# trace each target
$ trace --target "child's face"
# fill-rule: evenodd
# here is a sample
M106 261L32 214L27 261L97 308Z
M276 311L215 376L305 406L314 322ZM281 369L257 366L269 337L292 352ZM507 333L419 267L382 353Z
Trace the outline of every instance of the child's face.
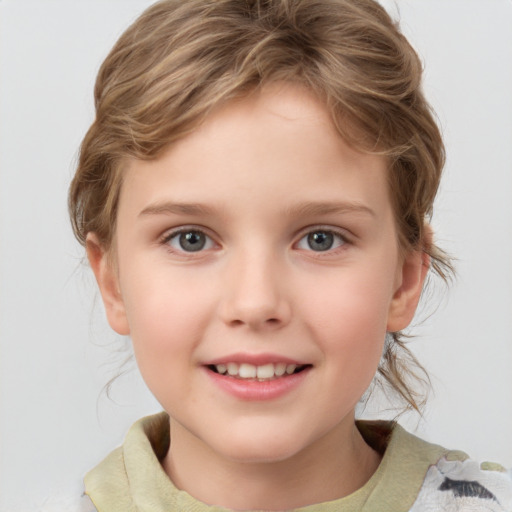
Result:
M316 446L324 440L344 438L353 426L353 409L374 376L382 352L386 331L403 329L413 314L423 275L421 255L400 256L387 183L387 163L383 157L361 154L351 149L339 138L323 104L299 87L273 85L250 98L226 106L212 114L201 127L177 143L157 161L131 161L121 190L116 237L116 270L109 266L105 255L94 248L94 235L90 237L89 255L101 287L111 325L120 333L131 335L140 370L151 390L172 418L173 440L181 439L201 450L231 459L265 461L285 459ZM247 377L221 374L227 369ZM263 380L253 379L256 371Z

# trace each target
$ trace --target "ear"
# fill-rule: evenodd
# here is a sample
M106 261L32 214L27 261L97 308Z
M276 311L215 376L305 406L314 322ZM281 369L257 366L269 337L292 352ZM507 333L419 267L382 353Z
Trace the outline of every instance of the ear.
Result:
M401 265L397 271L396 288L391 302L388 317L387 332L397 332L407 327L412 320L420 298L424 283L430 264L430 257L422 250L409 251L404 257Z
M95 233L88 233L86 241L86 249L89 262L97 281L105 308L107 319L113 330L122 335L128 335L130 331L127 318L124 304L119 286L117 271L108 257L108 253L104 249L100 243Z

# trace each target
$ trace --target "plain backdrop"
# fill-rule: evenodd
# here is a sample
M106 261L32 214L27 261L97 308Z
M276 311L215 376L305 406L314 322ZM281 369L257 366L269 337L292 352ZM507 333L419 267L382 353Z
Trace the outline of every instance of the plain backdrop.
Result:
M143 0L0 0L0 473L0 508L1 512L61 510L57 497L82 493L82 475L120 442L133 420L160 409L143 384L129 357L129 341L115 336L106 324L90 271L82 261L84 252L72 236L66 209L66 191L74 169L79 142L93 118L92 93L96 70L121 32L151 1ZM413 416L403 418L404 423L430 441L469 452L474 458L512 465L512 181L512 2L508 0L402 0L385 2L401 23L426 65L425 90L438 113L449 151L446 171L433 222L438 242L457 257L458 280L449 292L440 291L428 310L438 310L415 331L414 351L431 374L435 391L422 421ZM113 384L110 400L102 388L122 369L129 371Z

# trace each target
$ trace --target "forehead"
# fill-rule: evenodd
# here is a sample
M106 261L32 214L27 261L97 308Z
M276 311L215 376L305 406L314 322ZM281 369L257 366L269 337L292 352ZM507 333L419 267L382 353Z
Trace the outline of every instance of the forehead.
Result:
M270 85L245 98L230 102L211 113L202 124L191 133L168 148L167 152L157 160L144 162L135 159L129 163L121 193L120 210L129 204L141 210L149 204L172 200L217 203L246 207L250 205L269 208L271 204L287 208L293 203L322 200L326 202L366 202L384 210L389 205L385 157L361 153L348 146L339 135L326 105L304 88L284 83Z

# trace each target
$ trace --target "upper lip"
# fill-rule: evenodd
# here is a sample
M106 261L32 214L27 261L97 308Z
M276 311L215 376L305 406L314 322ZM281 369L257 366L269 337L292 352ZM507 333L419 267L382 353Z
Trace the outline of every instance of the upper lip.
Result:
M265 353L259 354L235 353L209 360L203 363L205 366L225 364L229 363L248 364L256 366L260 366L268 364L273 364L284 363L288 365L293 364L299 366L305 365L309 363L281 355Z

